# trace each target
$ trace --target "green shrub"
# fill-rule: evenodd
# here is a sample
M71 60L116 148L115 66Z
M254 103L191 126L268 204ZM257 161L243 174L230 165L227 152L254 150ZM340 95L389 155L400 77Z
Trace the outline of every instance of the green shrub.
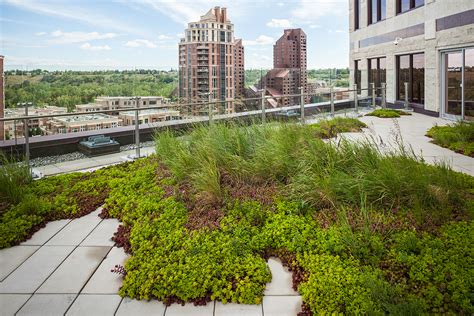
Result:
M22 199L24 195L23 187L30 183L32 179L31 175L30 170L25 163L19 162L10 161L6 155L2 152L0 152L0 203L10 203L14 204L19 203Z
M474 122L458 122L452 125L440 126L434 126L427 132L426 136L431 137L434 143L444 147L463 154L469 156L474 157Z
M391 109L377 109L365 115L368 116L375 116L381 118L397 118L401 116L411 115L411 113L399 110Z

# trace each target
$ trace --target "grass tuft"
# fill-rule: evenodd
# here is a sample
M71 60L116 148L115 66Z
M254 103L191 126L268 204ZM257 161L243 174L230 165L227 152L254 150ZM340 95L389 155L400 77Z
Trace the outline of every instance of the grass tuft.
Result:
M377 109L365 115L368 116L373 116L381 118L397 118L401 116L407 115L411 115L412 114L404 111L392 109Z
M474 157L474 122L458 122L452 125L440 126L434 126L427 132L426 136L432 138L434 143L462 154L472 157Z

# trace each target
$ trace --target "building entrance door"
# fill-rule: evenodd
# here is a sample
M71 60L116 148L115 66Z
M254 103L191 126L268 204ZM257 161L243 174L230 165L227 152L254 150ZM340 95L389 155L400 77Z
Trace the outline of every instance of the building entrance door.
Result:
M474 120L474 48L462 49L443 53L444 73L443 116L448 118L460 120Z

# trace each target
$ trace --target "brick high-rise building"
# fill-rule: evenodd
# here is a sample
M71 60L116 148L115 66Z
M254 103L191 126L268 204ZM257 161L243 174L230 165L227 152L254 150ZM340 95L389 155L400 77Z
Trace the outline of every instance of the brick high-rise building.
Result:
M234 40L234 26L227 17L226 8L215 7L202 16L198 22L190 22L185 32L185 37L181 39L179 46L179 95L181 103L190 103L207 102L210 92L212 100L219 101L217 108L221 112L234 112L234 97L242 93L236 89L240 87L240 78L236 78L235 72L243 69L244 60L242 42ZM206 107L192 106L192 114L197 114L200 107L203 112L207 111ZM239 80L238 87L235 79ZM236 48L243 53L236 52ZM236 53L239 57L236 60Z
M4 86L4 56L0 56L0 69L1 73L0 80L0 90L1 88L0 95L0 118L4 118L4 103L5 99ZM5 138L5 133L4 122L0 122L0 141L4 140Z
M278 39L274 46L273 65L275 68L268 72L263 81L266 88L266 93L271 96L278 97L278 104L285 106L299 104L299 97L287 98L283 97L286 95L300 94L300 87L303 87L306 94L307 90L307 64L306 35L302 29L288 29L284 30L284 34Z
M245 73L244 60L244 47L241 39L236 39L234 46L234 68L235 96L243 98L244 96Z

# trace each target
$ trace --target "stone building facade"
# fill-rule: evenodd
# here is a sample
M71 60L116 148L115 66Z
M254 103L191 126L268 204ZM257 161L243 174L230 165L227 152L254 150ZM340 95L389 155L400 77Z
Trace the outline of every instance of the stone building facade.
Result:
M410 105L417 111L448 118L473 120L474 114L474 0L350 0L350 56L351 82L358 84L361 95L368 95L371 82L378 88L383 83L387 83L387 102L394 104L401 104L407 95ZM380 96L380 89L375 91ZM405 92L405 81L408 85Z

